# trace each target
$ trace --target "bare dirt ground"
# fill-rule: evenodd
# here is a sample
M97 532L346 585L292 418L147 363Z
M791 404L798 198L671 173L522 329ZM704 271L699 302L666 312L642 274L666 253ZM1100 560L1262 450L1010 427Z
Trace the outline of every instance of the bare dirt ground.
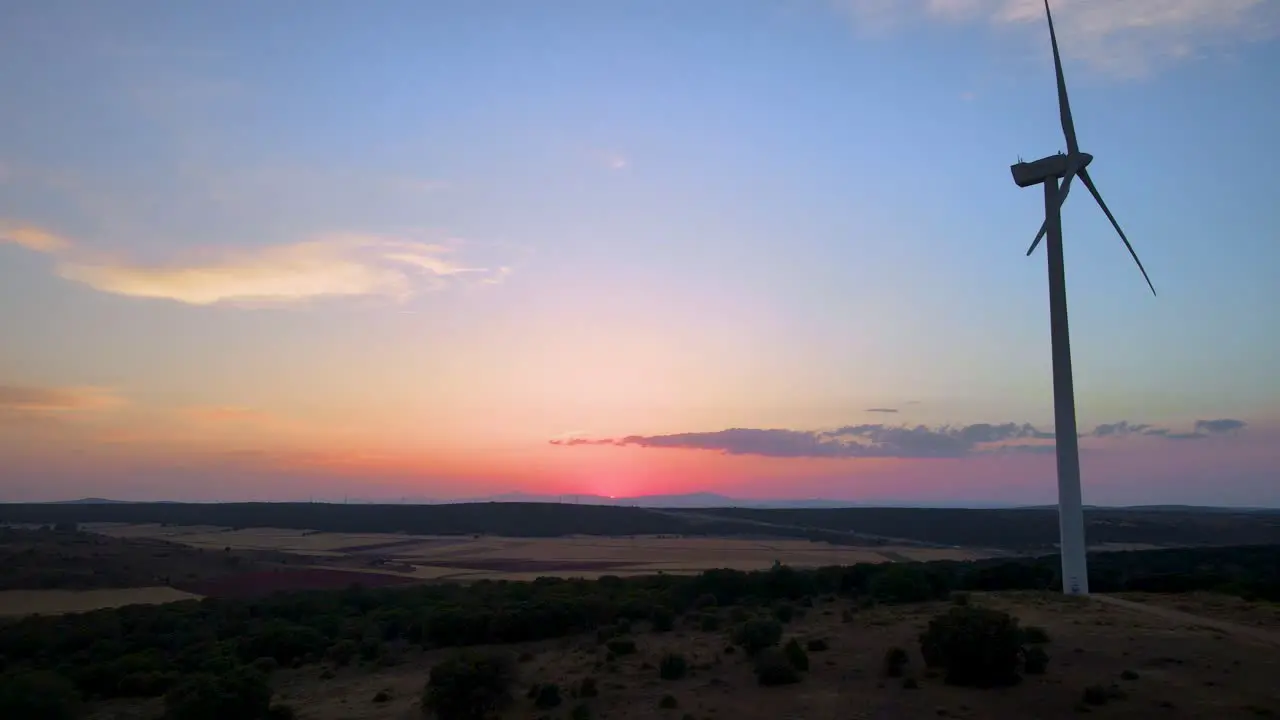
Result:
M1100 718L1255 718L1280 714L1280 648L1258 645L1185 619L1042 593L974 595L973 603L1012 611L1027 625L1041 625L1051 634L1049 671L1043 676L1028 676L1019 686L991 691L952 687L922 668L916 637L934 614L947 608L940 603L858 610L850 623L842 622L843 600L821 602L787 627L786 636L827 639L830 650L810 653L811 669L797 685L769 688L759 687L742 653L725 654L727 632L705 633L681 625L672 633L637 632L638 654L618 658L612 668L603 662L605 650L589 636L491 649L533 658L519 664L517 700L503 718L567 718L575 704L587 704L592 718L625 719L657 718L684 719L902 720L937 717L1002 720L1076 718L1083 713ZM430 665L449 654L441 651L412 655L405 664L390 669L342 668L330 679L321 680L322 667L283 671L276 675L277 700L294 706L302 720L405 720L422 718L417 706ZM911 653L909 673L918 682L915 690L880 675L884 652L897 645ZM565 704L551 710L537 710L523 694L531 683L556 682L561 686ZM656 668L663 653L681 652L695 669L686 679L661 681ZM1117 685L1124 697L1100 706L1081 706L1084 687ZM597 698L572 699L568 689L584 677L596 677L601 692ZM675 697L676 709L658 709L664 695Z

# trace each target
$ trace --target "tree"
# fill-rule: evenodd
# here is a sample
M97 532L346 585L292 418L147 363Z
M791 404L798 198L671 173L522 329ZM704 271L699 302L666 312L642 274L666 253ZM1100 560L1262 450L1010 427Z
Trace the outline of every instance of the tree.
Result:
M1019 682L1018 668L1022 652L1021 642L1022 634L1018 626L1018 620L1007 613L987 608L965 606L953 607L947 612L932 619L926 632L920 634L920 646L927 666L945 668L945 681L949 684L966 686L987 687L1009 685Z
M80 702L79 693L70 681L54 673L37 671L0 676L0 717L27 720L71 720L77 716Z
M223 720L230 717L239 720L262 720L268 718L272 691L265 677L260 673L249 668L239 668L222 675L200 674L191 677L175 687L165 696L165 720Z
M421 702L424 713L434 713L439 720L483 720L499 712L511 702L511 686L515 679L514 665L509 658L503 655L479 656L459 655L439 663L431 669Z

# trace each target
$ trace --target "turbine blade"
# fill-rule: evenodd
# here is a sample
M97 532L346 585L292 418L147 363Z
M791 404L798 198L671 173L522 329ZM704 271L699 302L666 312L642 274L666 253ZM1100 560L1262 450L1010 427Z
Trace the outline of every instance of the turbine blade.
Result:
M1079 171L1081 179L1110 221L1122 240L1141 272L1154 296L1157 294L1149 277L1137 254L1113 215L1103 200L1086 169Z
M1070 190L1072 180L1076 173L1074 170L1070 170L1065 177L1063 183L1060 188L1057 202L1060 210ZM1026 254L1030 256L1047 233L1048 225L1047 217Z
M1068 155L1073 156L1079 152L1078 144L1074 125L1070 109L1063 69L1051 13L1048 0L1044 0L1045 7L1048 20L1055 66L1061 122L1067 145Z
M1047 233L1048 225L1047 218L1043 223L1033 242L1030 246L1026 253L1027 256L1030 256Z

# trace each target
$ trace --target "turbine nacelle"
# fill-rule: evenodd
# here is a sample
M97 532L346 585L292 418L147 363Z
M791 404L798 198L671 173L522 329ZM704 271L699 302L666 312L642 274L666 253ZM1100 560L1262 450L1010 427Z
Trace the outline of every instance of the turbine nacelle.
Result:
M1015 183L1022 188L1040 184L1051 178L1063 178L1069 170L1069 164L1070 155L1059 153L1029 162L1020 162L1010 167ZM1078 172L1088 166L1094 158L1091 154L1080 152L1075 155L1074 159L1075 171Z

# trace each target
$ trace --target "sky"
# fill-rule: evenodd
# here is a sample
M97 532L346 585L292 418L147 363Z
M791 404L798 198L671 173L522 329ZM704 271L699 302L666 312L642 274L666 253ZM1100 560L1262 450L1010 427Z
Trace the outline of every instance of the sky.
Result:
M116 499L228 500L463 498L510 492L631 496L709 491L742 498L814 498L931 504L1054 502L1056 495L1046 253L1024 254L1044 216L1042 190L1014 186L1008 166L1063 151L1044 7L1035 0L345 1L50 0L9 4L0 38L0 500ZM1062 210L1085 503L1280 506L1280 221L1272 159L1280 155L1280 2L1268 0L1054 0L1076 128L1094 180L1152 276L1154 298L1106 218L1079 183Z

